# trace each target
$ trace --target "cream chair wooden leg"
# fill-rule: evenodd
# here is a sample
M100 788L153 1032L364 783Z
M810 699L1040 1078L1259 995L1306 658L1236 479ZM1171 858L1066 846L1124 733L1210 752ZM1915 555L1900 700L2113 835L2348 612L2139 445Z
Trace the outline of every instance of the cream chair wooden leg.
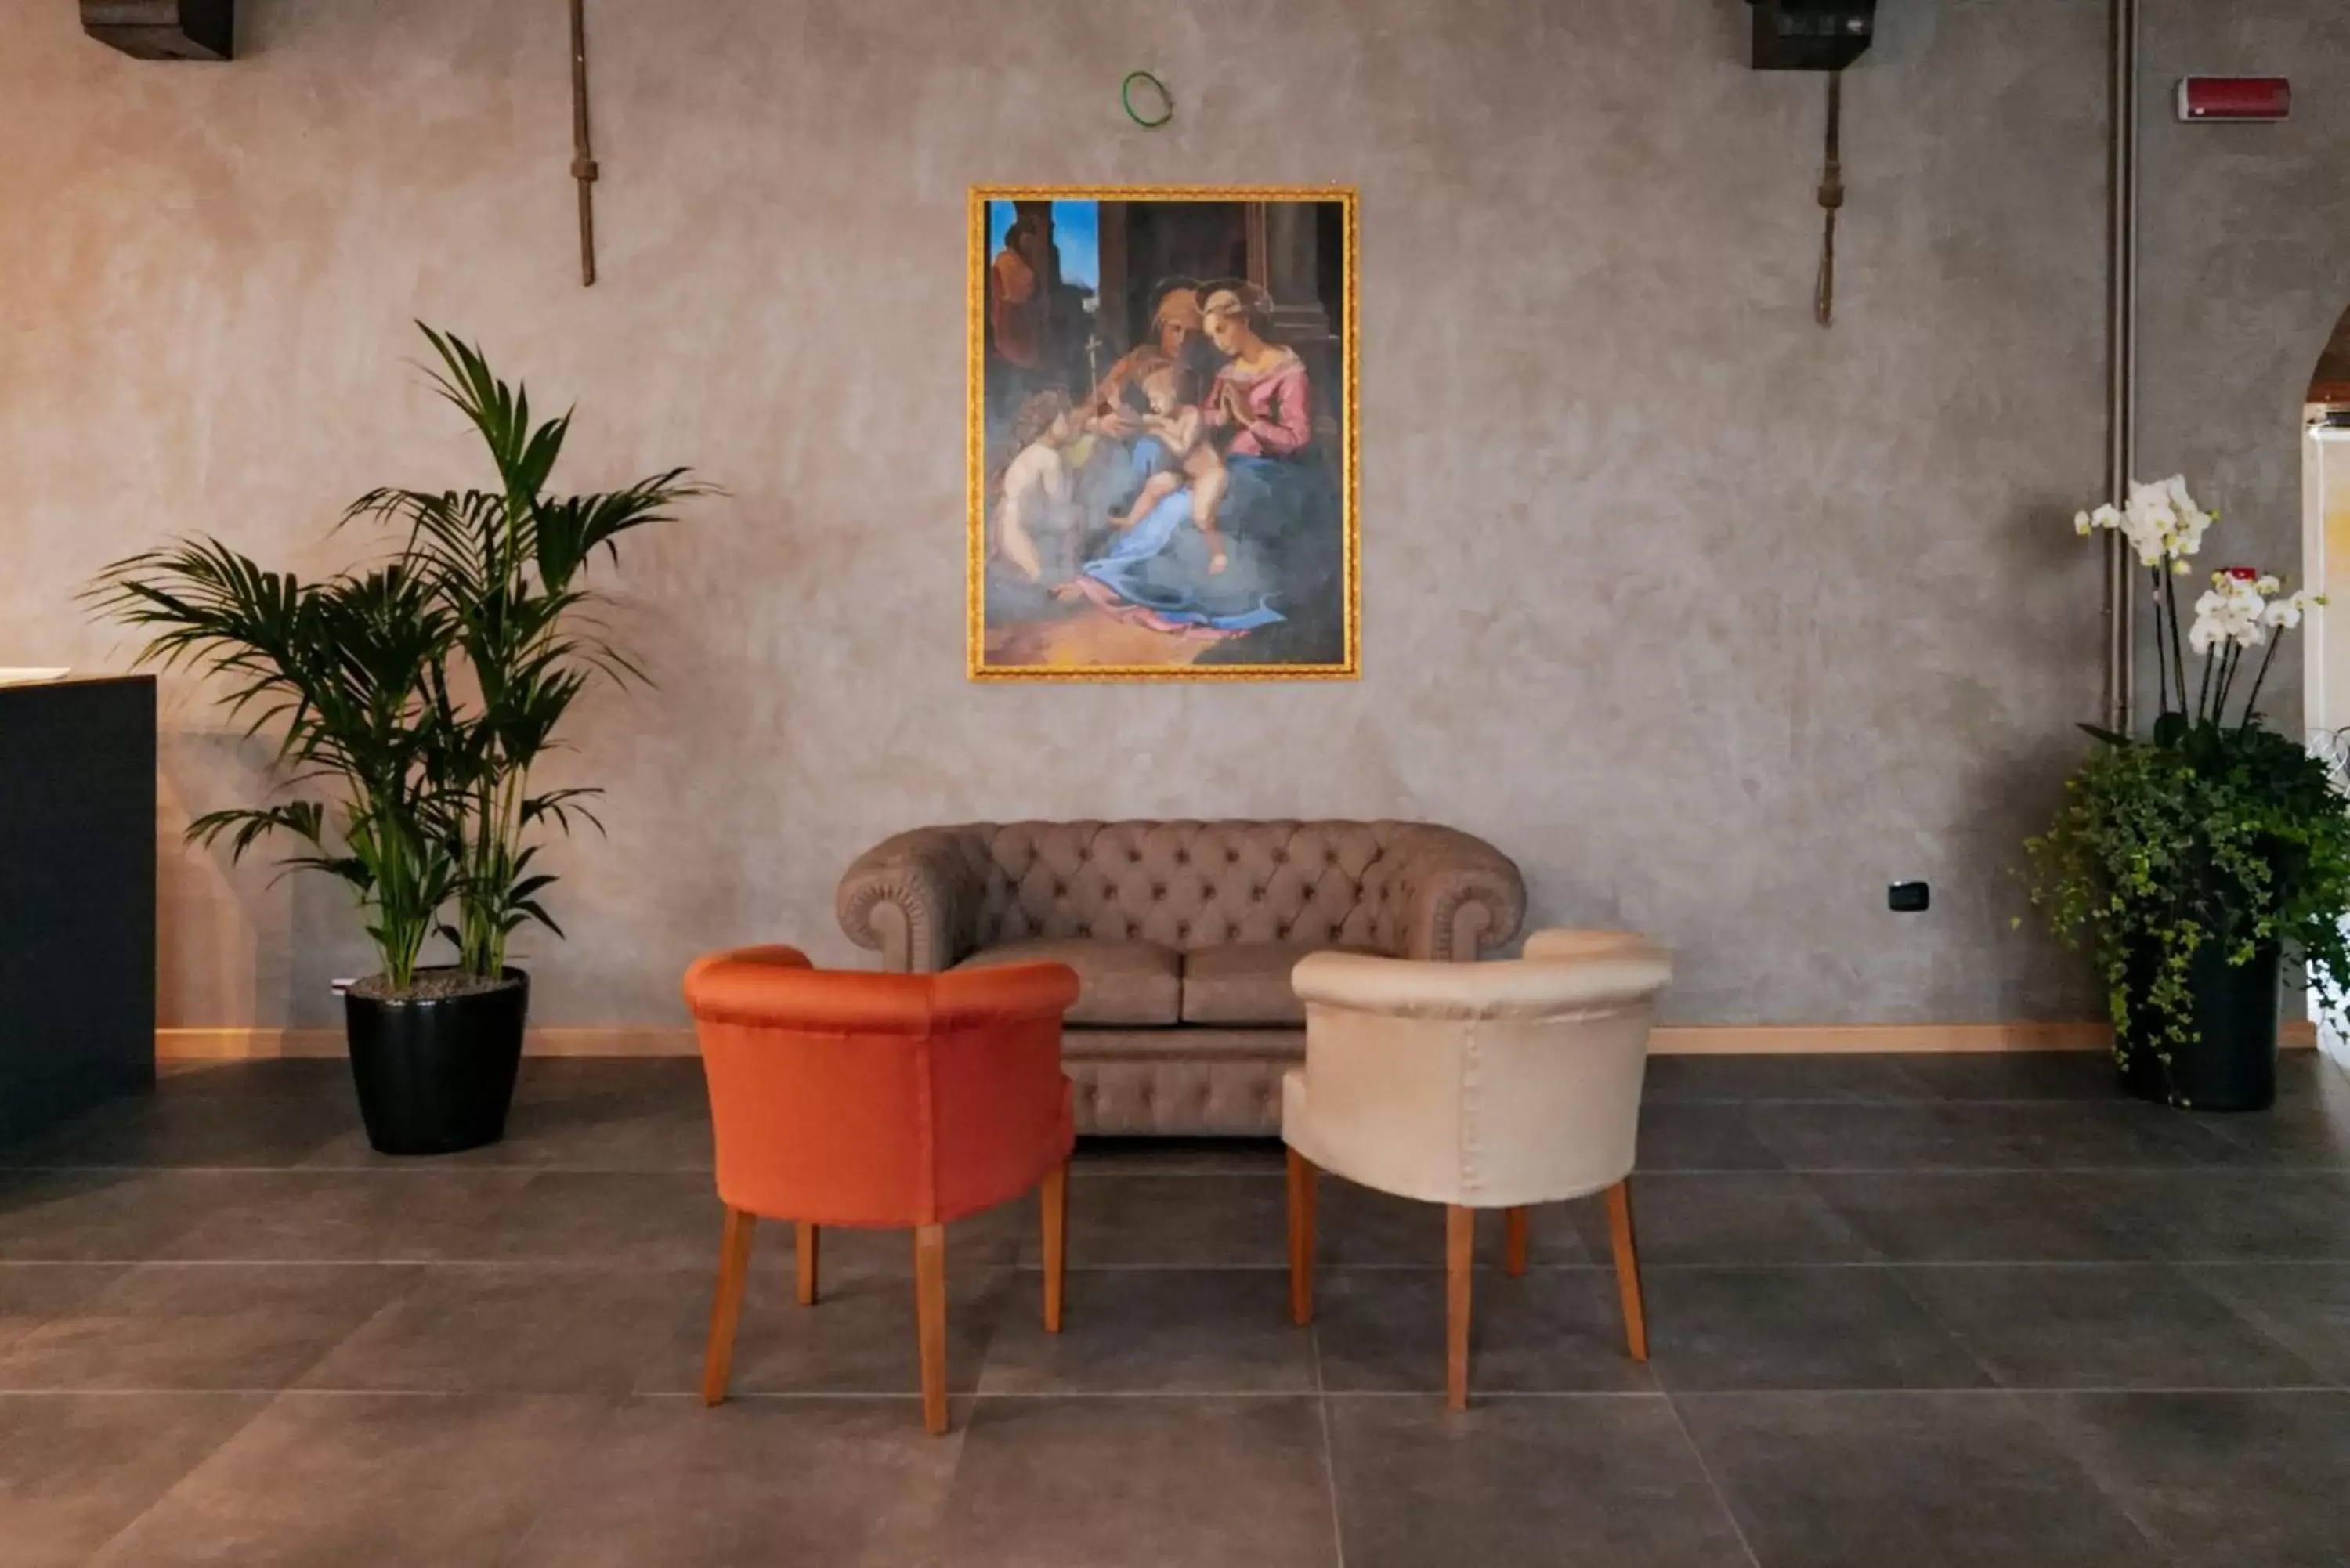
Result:
M945 1230L942 1224L917 1226L914 1239L920 1374L924 1425L932 1435L943 1434L948 1428L945 1260Z
M795 1231L796 1259L796 1301L803 1306L815 1304L818 1292L818 1257L820 1240L820 1228L812 1222L795 1222Z
M1511 1208L1505 1210L1505 1265L1507 1273L1513 1277L1523 1277L1528 1266L1529 1243L1528 1230L1528 1210L1523 1206Z
M702 1395L705 1406L715 1406L725 1399L731 1369L731 1361L746 1281L755 1224L753 1214L729 1207L726 1210L712 1319L706 1347Z
M1645 1363L1648 1357L1641 1285L1639 1278L1627 1179L1620 1180L1607 1190L1607 1197L1614 1258L1630 1356L1635 1362Z
M1287 1183L1288 1247L1291 1310L1294 1324L1305 1327L1312 1322L1314 1282L1313 1277L1316 1224L1316 1168L1294 1148L1287 1151Z
M1040 1189L1044 1274L1043 1327L1047 1334L1059 1334L1062 1328L1066 1287L1066 1251L1068 1165L1066 1160L1048 1171Z
M1447 1207L1447 1378L1448 1404L1457 1411L1468 1408L1470 1326L1471 1311L1471 1278L1474 1250L1475 1210L1461 1206Z

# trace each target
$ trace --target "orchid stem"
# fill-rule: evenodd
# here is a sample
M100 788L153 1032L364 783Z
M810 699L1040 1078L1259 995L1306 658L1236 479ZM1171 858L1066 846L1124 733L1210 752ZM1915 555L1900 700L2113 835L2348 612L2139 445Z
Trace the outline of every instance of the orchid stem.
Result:
M2158 684L2158 713L2170 711L2169 669L2168 660L2160 657L2158 648L2157 663ZM2161 576L2159 568L2155 568L2152 574L2157 590L2155 598L2159 624L2163 605L2160 590ZM2183 691L2179 699L2183 707ZM2158 623L2158 638L2162 629Z
M2179 705L2183 714L2185 704L2185 683L2183 655L2179 636L2178 615L2176 596L2176 574L2166 569L2161 571L2165 599L2167 629L2168 634L2170 657L2173 663Z
M2282 639L2281 635L2271 639L2248 696L2243 722L2243 728L2249 728L2256 711L2257 699L2276 651Z

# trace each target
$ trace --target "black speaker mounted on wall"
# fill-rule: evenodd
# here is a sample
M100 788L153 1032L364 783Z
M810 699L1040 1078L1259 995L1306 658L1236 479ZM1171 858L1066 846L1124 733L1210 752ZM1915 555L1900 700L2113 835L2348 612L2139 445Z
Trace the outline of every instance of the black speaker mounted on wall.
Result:
M1749 0L1754 17L1753 67L1757 69L1828 71L1844 69L1866 53L1874 38L1877 0Z
M187 59L225 61L234 57L234 0L79 0L83 27L89 36L134 57L148 59Z

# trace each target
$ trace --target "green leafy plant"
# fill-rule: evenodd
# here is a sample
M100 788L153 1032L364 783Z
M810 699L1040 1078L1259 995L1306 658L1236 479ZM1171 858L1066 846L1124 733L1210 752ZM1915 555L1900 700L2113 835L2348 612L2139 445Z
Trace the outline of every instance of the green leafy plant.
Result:
M2321 597L2284 592L2280 579L2241 566L2214 573L2184 629L2176 585L2216 515L2197 508L2181 480L2132 487L2131 504L2076 519L2079 532L2118 531L2152 575L2161 711L2144 739L2085 725L2097 749L2067 785L2067 800L2047 834L2028 841L2033 897L2063 940L2091 949L2106 984L2120 1060L2146 1049L2165 1064L2194 1037L2192 976L2199 955L2215 951L2238 967L2275 950L2301 963L2324 1006L2340 1015L2350 963L2343 922L2350 914L2350 808L2339 743L2323 756L2265 726L2257 701L2282 638Z
M504 974L509 938L528 922L562 934L542 897L556 878L536 867L543 831L594 822L591 787L534 791L531 781L577 699L597 681L641 679L637 665L599 634L586 572L598 554L617 562L620 535L671 518L676 504L712 493L674 468L608 494L555 496L546 491L571 429L568 413L534 423L526 391L497 379L476 347L422 327L440 361L432 382L481 435L498 475L496 490L370 492L345 512L342 526L366 520L392 531L391 558L314 583L266 569L215 539L183 540L113 564L88 595L104 613L152 632L140 660L191 667L227 681L224 702L255 732L276 728L282 783L300 798L210 813L189 826L192 841L226 840L236 857L270 835L287 832L306 846L284 863L334 875L352 889L391 991L413 988L426 942L437 932L453 944L461 973L491 983Z

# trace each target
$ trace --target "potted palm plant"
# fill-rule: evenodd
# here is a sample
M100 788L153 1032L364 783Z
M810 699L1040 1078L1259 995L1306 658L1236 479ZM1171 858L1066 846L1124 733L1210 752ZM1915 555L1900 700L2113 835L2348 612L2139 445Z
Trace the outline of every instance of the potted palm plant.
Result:
M101 609L151 634L140 660L191 667L224 680L224 702L255 732L278 732L277 768L291 798L205 814L188 827L193 842L226 842L234 857L281 833L300 846L284 863L339 878L356 900L380 970L346 991L346 1023L355 1082L371 1144L387 1154L452 1152L502 1137L523 1043L530 981L507 961L510 939L527 923L562 935L543 898L556 878L536 866L544 833L593 821L590 788L535 789L532 779L577 698L597 680L637 679L638 667L593 628L587 570L598 552L617 561L619 535L671 518L676 504L710 492L677 468L608 494L556 496L546 490L569 431L568 414L534 423L526 390L497 379L477 348L424 327L439 362L431 380L482 437L498 477L495 490L371 492L348 507L340 525L370 524L390 533L390 556L317 582L267 569L215 539L187 539L113 564L89 591ZM426 964L426 948L437 937L452 948L451 962Z
M2091 947L2105 981L2121 1086L2138 1096L2199 1110L2254 1110L2273 1103L2282 963L2295 960L2326 1008L2339 1015L2350 967L2342 922L2350 915L2350 805L2337 755L2323 755L2267 727L2257 704L2282 639L2321 599L2248 566L2215 571L2186 616L2178 592L2215 515L2198 506L2182 479L2132 486L2128 504L2076 517L2079 534L2119 533L2149 575L2156 608L2159 710L2149 734L2139 738L2084 725L2096 742L2049 832L2027 842L2034 870L2033 895L2063 939Z

